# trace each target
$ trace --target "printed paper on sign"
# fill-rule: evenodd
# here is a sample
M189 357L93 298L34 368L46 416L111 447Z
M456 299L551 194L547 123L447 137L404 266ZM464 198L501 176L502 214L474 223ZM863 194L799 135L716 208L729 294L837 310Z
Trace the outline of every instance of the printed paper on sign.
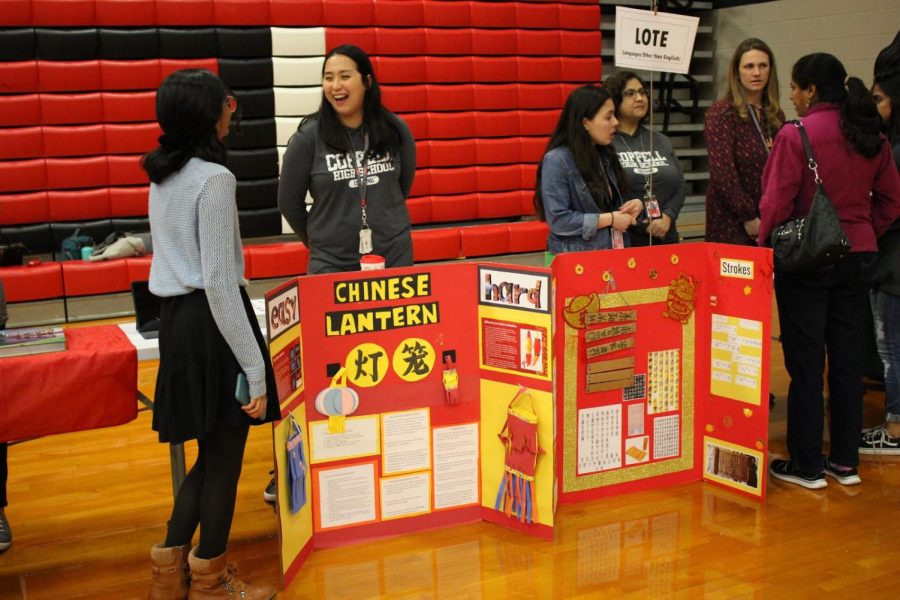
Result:
M616 12L615 67L679 73L684 74L688 73L699 22L699 17L687 16L619 7Z

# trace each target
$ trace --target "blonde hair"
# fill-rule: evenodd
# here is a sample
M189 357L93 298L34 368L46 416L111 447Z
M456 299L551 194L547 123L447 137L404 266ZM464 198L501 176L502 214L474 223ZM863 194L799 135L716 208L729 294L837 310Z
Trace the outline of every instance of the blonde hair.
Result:
M767 83L764 89L763 106L766 118L766 124L769 135L774 135L782 125L780 114L780 101L779 86L774 56L768 45L758 38L748 38L740 43L735 50L729 65L728 74L728 87L724 97L731 102L738 116L745 121L749 120L748 104L744 88L740 80L740 66L743 55L748 51L755 50L763 52L768 56L770 69Z

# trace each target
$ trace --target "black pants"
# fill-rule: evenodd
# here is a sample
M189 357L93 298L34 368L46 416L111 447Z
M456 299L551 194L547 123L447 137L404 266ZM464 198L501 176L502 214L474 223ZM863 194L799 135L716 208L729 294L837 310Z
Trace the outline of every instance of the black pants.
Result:
M244 450L249 429L249 423L238 427L210 433L198 441L198 454L196 462L187 475L178 492L169 525L165 543L167 547L190 544L198 525L200 526L200 537L197 557L206 559L215 558L225 552L234 513L237 487L242 465Z
M861 329L868 291L860 276L861 266L873 258L870 253L854 253L841 264L827 270L807 275L775 274L775 287L785 364L789 377L787 439L790 459L802 473L819 474L823 468L824 401L823 396L825 361L827 355L828 373L830 429L830 457L837 464L855 467L858 463L858 448L862 419L862 400Z
M7 489L8 469L7 458L8 442L0 442L0 508L5 508L7 505Z

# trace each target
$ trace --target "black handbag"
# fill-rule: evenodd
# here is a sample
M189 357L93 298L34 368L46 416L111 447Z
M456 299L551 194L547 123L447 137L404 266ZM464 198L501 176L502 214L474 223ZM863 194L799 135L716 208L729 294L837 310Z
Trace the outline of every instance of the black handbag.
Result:
M815 175L816 189L809 213L804 217L792 219L775 227L770 235L770 242L774 255L774 264L776 272L790 273L809 272L840 262L850 253L851 245L842 228L839 217L823 186L805 129L801 123L795 120L791 122L799 131L809 167Z

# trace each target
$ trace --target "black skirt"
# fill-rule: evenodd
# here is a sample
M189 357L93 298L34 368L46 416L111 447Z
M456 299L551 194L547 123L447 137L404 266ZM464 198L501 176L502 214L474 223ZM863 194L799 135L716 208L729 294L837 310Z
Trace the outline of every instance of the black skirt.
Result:
M163 298L161 304L159 344L160 358L156 387L152 428L159 433L159 442L178 443L193 439L202 439L208 434L216 431L277 420L280 416L276 385L266 343L260 331L256 317L245 289L240 290L246 314L264 359L267 395L266 415L262 421L248 417L235 398L236 377L243 370L216 325L204 290L197 290L189 294Z

